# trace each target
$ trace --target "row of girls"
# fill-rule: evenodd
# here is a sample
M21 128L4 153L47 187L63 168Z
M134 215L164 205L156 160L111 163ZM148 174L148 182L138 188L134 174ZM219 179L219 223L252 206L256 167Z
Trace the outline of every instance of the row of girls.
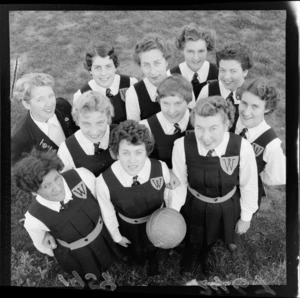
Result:
M274 111L280 98L278 90L269 78L258 77L247 80L247 76L254 63L250 48L242 42L229 42L216 52L216 64L207 61L207 52L215 50L215 34L192 23L183 27L176 40L176 47L183 53L184 61L170 70L168 66L171 50L170 45L158 34L148 34L134 46L134 61L140 65L144 78L139 81L135 78L115 73L120 63L113 47L101 42L92 43L86 53L84 66L92 78L76 91L71 102L54 95L54 80L50 75L42 73L28 73L16 82L14 97L21 101L28 112L15 129L12 138L12 154L13 176L19 188L35 196L25 215L24 226L38 250L55 258L66 272L76 271L84 279L86 273L92 273L99 277L103 271L108 269L115 257L125 262L137 262L142 265L148 260L148 275L160 274L158 250L147 238L145 226L151 214L161 206L173 208L183 215L187 225L187 232L183 243L184 249L180 264L180 274L192 273L196 264L200 266L203 276L209 274L206 264L208 253L218 239L222 239L230 252L236 251L235 233L242 234L248 231L254 214L258 212L262 199L266 195L263 184L273 185L286 184L285 159L280 140L265 119L265 115Z

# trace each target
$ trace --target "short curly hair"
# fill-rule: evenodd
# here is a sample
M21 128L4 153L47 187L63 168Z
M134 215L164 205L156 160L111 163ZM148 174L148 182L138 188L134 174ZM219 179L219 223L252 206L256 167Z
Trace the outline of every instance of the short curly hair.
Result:
M84 68L89 71L91 71L92 66L94 57L100 56L100 57L104 58L108 56L111 58L116 68L119 66L119 62L118 57L115 51L114 47L113 47L107 43L103 42L96 42L92 41L89 45L87 49L85 57Z
M218 69L219 67L220 60L236 60L240 62L242 67L243 71L250 69L254 65L252 52L250 49L247 45L241 42L232 42L225 44L225 45L222 50L216 52L216 62Z
M166 40L161 36L157 34L153 33L149 33L144 36L142 40L138 42L135 46L133 57L134 60L139 66L141 63L139 54L145 52L155 49L159 49L162 53L164 58L167 60L172 57L172 50L171 46L168 41L164 41Z
M31 98L31 92L32 88L37 87L42 87L47 86L53 88L54 86L54 78L50 75L43 73L30 73L24 75L16 81L16 83L14 89L13 98L16 100L20 101L25 100L23 101L29 102Z
M229 128L231 127L234 121L235 113L235 108L233 104L229 101L227 101L221 96L217 95L215 96L210 96L197 101L195 106L191 112L190 118L191 122L192 125L195 126L195 115L201 116L203 117L214 116L220 113L223 116L224 122L228 119L229 121Z
M191 82L189 81L180 74L175 74L171 76L169 76L163 80L160 84L157 89L158 97L158 102L160 102L161 98L167 97L170 96L177 96L182 99L186 101L188 103L192 101L193 95L193 88Z
M273 112L277 107L279 100L279 92L277 88L276 87L275 83L263 77L257 77L259 78L255 78L247 80L237 89L236 94L237 99L241 100L244 92L249 92L257 96L262 100L265 102L265 109L268 111L264 114L269 114Z
M64 165L60 158L57 155L56 150L41 151L40 149L33 148L30 153L25 153L23 158L16 163L12 169L12 177L15 182L17 187L22 190L29 193L38 191L42 183L44 178L51 170L55 170L60 171L63 169Z
M83 114L87 112L89 112L105 110L108 118L108 124L110 124L112 120L111 120L114 115L114 109L110 101L106 96L102 94L97 91L91 90L89 90L80 95L80 96L73 101L72 114L73 119L77 126L79 125L79 114Z
M194 23L190 23L190 24L183 26L179 35L176 39L175 44L178 50L183 50L185 45L187 41L194 41L203 40L207 43L206 44L207 51L213 51L215 47L216 37L215 31L206 29L200 27Z
M119 147L121 140L125 140L134 145L138 145L145 144L147 155L148 157L153 150L154 146L154 139L148 128L144 125L134 120L125 120L112 130L110 138L109 146L115 155L118 156L119 152Z

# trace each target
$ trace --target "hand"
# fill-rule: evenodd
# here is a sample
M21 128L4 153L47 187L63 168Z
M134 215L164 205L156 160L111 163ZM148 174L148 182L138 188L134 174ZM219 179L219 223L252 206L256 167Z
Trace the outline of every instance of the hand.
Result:
M171 169L169 169L170 175L170 181L167 185L166 184L167 188L174 189L181 184L180 183L180 182L176 175L173 173Z
M55 249L57 246L56 242L53 236L51 235L47 232L46 231L42 244L46 247L51 249Z
M246 233L247 231L250 227L250 221L244 221L241 219L239 219L236 225L235 230L236 233L241 235L242 234Z
M117 243L120 245L124 247L128 247L129 244L131 244L130 240L129 240L125 237L123 235L122 239Z

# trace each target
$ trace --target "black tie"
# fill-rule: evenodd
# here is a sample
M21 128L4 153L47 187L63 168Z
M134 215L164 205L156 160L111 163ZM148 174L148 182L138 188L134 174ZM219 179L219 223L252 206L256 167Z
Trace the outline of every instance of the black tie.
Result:
M195 72L192 79L191 83L194 85L199 84L199 82L197 78L198 77L198 73L196 72Z
M140 185L140 182L137 180L138 176L139 175L137 175L133 177L133 182L131 186L133 187L136 186Z
M233 92L230 92L230 93L226 99L227 102L231 102L234 106L234 103Z
M246 128L244 128L239 135L246 139L247 139L246 132L247 134L248 129Z
M111 99L113 97L115 96L111 93L111 89L109 88L107 88L106 91L106 96Z
M96 155L100 154L103 150L102 148L99 148L100 142L96 143L94 143L94 155Z
M174 134L181 133L181 131L180 127L178 123L175 123L174 126L175 127Z
M212 157L212 155L214 151L214 149L212 149L208 151L206 157Z
M60 206L61 204L60 211L61 211L67 208L68 207L68 203L65 204L63 201L60 201Z

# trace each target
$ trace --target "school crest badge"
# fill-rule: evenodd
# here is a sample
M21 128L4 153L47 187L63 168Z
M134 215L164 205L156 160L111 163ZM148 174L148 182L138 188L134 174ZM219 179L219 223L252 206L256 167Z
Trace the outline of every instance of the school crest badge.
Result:
M163 184L163 178L161 175L160 177L152 178L150 180L152 185L155 189L160 190L162 188Z
M87 197L87 191L86 186L82 180L80 183L79 183L71 190L73 194L77 197L82 199L86 199Z
M229 157L221 157L220 159L220 163L222 170L228 174L229 175L231 175L237 166L239 162L239 156L231 156Z
M255 143L252 144L256 157L260 155L264 150L265 149L261 146Z

